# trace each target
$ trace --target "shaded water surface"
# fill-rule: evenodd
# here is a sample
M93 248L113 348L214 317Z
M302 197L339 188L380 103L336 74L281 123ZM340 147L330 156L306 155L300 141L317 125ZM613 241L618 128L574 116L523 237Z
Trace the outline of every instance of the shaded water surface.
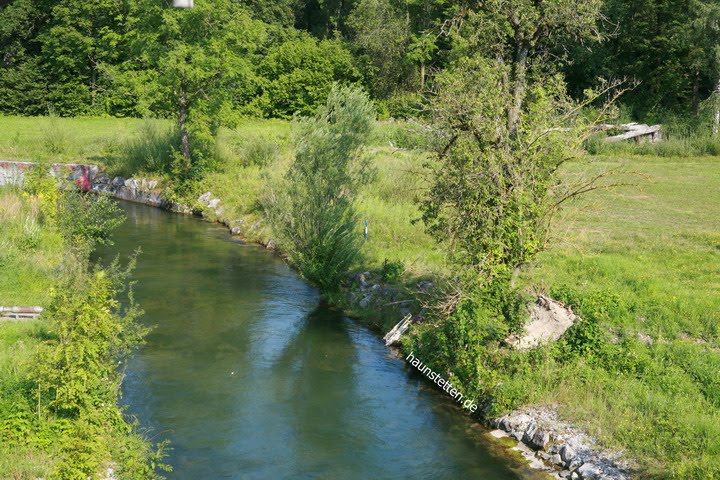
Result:
M115 245L99 253L105 259L142 248L136 272L136 297L146 313L143 321L157 326L128 367L122 399L155 441L170 439L172 447L169 462L175 470L167 476L174 479L406 478L425 479L517 478L521 473L509 461L489 451L486 433L458 412L444 393L435 390L390 353L376 335L342 314L320 307L317 293L281 261L257 247L232 241L223 227L141 205L123 204L129 219L115 235Z

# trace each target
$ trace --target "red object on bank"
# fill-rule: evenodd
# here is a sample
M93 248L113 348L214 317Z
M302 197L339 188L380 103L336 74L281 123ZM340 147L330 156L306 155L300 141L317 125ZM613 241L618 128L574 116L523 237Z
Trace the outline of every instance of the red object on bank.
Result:
M91 191L91 185L89 177L89 170L86 166L82 166L82 176L76 179L76 184L81 191L86 192Z

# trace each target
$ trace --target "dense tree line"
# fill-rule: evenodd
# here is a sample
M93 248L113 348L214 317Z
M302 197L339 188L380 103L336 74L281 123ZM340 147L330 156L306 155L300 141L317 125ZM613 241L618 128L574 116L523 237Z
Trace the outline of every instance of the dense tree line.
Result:
M473 49L487 48L489 38L505 37L522 48L512 53L521 56L536 42L528 25L539 19L486 15L482 12L523 12L528 4L543 8L564 2L516 0L273 0L197 0L195 10L173 10L168 0L100 0L92 3L78 0L12 0L0 6L0 112L44 115L50 108L63 115L109 114L119 116L178 115L179 86L185 85L188 102L202 102L201 112L224 111L223 119L244 114L286 117L297 111L309 113L323 103L333 82L362 84L388 114L405 115L421 104L422 93L434 92L436 75ZM585 88L598 84L598 79L626 78L640 82L624 101L639 118L649 113L661 117L665 112L698 114L720 79L720 8L714 0L596 0L582 5L600 4L602 16L592 35L577 36L563 27L547 33L553 41L544 43L543 51L520 63L551 62L563 64L571 93L579 97ZM574 18L580 26L584 14L581 8ZM189 128L198 128L199 123L188 117ZM485 39L472 33L485 31ZM545 27L537 24L536 35Z

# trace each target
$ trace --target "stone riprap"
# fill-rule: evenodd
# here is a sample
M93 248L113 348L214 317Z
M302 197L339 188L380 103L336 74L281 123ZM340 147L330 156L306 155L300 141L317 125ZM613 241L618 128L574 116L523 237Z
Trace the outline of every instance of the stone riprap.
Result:
M626 480L629 476L629 468L621 459L621 452L599 449L592 438L583 432L558 419L557 413L553 409L536 407L518 410L492 421L490 425L498 429L491 433L496 437L512 437L520 443L514 448L540 469L545 469L553 478L564 478L588 480Z
M157 188L158 182L153 180L118 177L111 178L103 174L96 177L92 183L92 190L98 193L106 193L116 198L135 202L157 207L165 208L171 210L181 211L182 207L164 199L161 192Z

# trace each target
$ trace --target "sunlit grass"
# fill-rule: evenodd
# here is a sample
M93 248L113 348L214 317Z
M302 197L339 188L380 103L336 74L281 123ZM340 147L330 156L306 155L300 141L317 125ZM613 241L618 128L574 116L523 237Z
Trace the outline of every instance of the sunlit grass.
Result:
M53 281L52 271L59 263L63 253L63 242L61 236L53 230L45 228L37 219L37 210L29 199L25 198L18 192L0 188L0 305L45 305L49 299L49 294Z
M526 285L550 289L567 285L578 298L598 291L617 296L626 306L624 315L612 317L602 327L611 338L638 338L638 334L649 335L653 345L636 342L624 352L643 369L632 375L615 373L580 363L568 367L546 362L540 384L522 375L513 382L538 385L532 401L557 405L564 417L586 428L607 446L626 450L630 458L635 458L645 475L682 478L705 478L717 471L720 452L720 224L720 157L682 158L632 157L626 167L644 175L626 178L639 185L593 193L573 204L554 225L552 242L523 277ZM608 165L615 164L616 158L600 159Z

